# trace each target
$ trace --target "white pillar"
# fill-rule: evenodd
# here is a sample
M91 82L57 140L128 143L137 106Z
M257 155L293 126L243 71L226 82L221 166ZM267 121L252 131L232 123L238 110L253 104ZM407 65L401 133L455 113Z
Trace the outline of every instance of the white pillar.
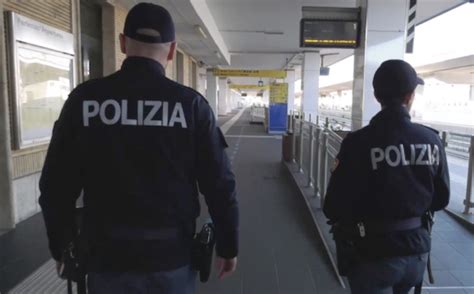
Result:
M228 89L227 83L227 79L225 76L224 78L220 77L218 83L219 83L218 88L219 86L218 109L218 115L223 115L227 114L227 87Z
M473 101L474 101L474 85L470 85L470 99L468 100Z
M238 107L236 107L234 91L233 90L229 88L228 97L230 100L230 108L232 112L234 110Z
M268 107L270 103L270 95L269 90L264 90L263 93L262 100L263 98L263 103L267 105Z
M217 88L217 77L213 75L213 71L212 69L208 69L206 74L207 76L207 80L206 97L216 117L218 113L217 109L218 105Z
M408 0L387 0L383 1L375 0L357 0L357 6L361 8L362 27L361 28L361 46L354 51L354 73L353 94L352 117L352 129L356 130L368 124L373 116L381 109L373 94L372 80L375 72L382 62L389 59L404 59L405 48L406 44L406 34L408 7ZM390 20L386 20L389 14Z
M0 230L4 230L13 229L15 226L15 204L13 195L12 174L12 164L10 140L10 125L9 110L7 97L7 84L6 53L4 33L3 1L0 1L0 37L0 63Z
M288 114L290 114L290 112L295 110L295 71L293 70L288 70L287 72L287 76L286 81L288 84Z
M321 61L319 52L304 52L303 69L303 87L302 106L302 110L305 114L305 119L308 120L310 114L313 121L316 121L316 118L319 112L318 110L319 98L319 81Z
M203 67L199 68L198 69L198 74L197 83L198 83L197 87L197 91L203 95L206 95L206 78L207 80L206 69Z
M232 96L234 107L234 109L236 109L240 106L239 103L240 95L234 91L232 91Z
M226 95L226 113L228 113L232 112L234 108L233 107L231 91L230 87L227 86Z

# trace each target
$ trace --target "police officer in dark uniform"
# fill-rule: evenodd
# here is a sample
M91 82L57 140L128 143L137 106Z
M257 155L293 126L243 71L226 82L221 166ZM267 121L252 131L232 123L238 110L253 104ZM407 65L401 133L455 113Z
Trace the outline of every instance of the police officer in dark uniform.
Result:
M81 84L70 94L56 123L40 182L41 197L39 201L43 210L52 256L61 265L62 253L74 236L74 212L76 200L83 190L84 200L83 232L88 243L88 287L90 293L194 293L196 273L190 268L192 240L195 230L195 221L200 213L198 197L200 191L204 196L215 227L218 262L221 277L233 272L236 266L238 250L238 210L235 181L225 149L227 145L208 103L200 94L165 77L165 66L172 60L176 46L174 24L167 10L157 5L142 3L132 8L126 19L124 34L120 35L121 49L128 56L119 71L110 76Z
M332 225L338 256L338 264L340 272L348 277L352 293L398 293L408 293L412 287L422 282L425 267L430 246L430 234L424 225L426 213L440 210L447 206L449 199L449 177L445 151L437 131L416 123L411 122L409 113L414 97L415 88L423 82L409 64L401 60L387 60L378 68L373 79L374 94L383 109L371 120L369 125L355 132L349 133L342 143L329 184L324 205L324 212Z

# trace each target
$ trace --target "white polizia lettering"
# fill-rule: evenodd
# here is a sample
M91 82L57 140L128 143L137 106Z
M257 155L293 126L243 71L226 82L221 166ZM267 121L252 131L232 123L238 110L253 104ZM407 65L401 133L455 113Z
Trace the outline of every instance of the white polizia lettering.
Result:
M107 125L112 125L116 124L120 120L121 114L120 104L117 101L113 100L107 100L101 105L100 110L100 117L103 123ZM106 113L108 107L111 109L113 114L112 118L107 118ZM112 106L112 108L111 108L108 106Z
M379 147L371 148L371 161L373 170L377 170L379 168L379 164L384 163L391 167L415 165L419 166L426 165L424 166L433 165L439 165L440 159L440 151L438 145L422 144L410 144L406 149L410 152L407 154L403 144L397 145L390 145L383 149Z
M185 121L184 111L182 106L179 102L175 107L172 113L171 118L169 122L169 126L173 128L176 123L182 124L180 125L184 128L187 128L186 119Z
M129 105L129 101L125 100L118 101L113 99L109 99L102 102L91 100L87 100L83 101L83 126L90 127L92 119L98 119L98 121L106 125L113 125L117 124L131 126L146 126L177 127L187 128L187 123L184 110L182 103L178 102L174 104L167 102L155 100L136 100L136 105Z
M144 101L146 107L147 106L151 106L147 116L145 118L144 125L149 126L162 126L162 121L160 120L153 120L156 116L162 105L162 101Z
M100 110L100 106L98 102L96 101L84 101L83 104L83 122L85 127L89 126L89 119L93 117L98 115Z
M383 149L379 148L372 148L371 151L371 160L373 169L376 170L377 168L377 164L382 161L385 158Z

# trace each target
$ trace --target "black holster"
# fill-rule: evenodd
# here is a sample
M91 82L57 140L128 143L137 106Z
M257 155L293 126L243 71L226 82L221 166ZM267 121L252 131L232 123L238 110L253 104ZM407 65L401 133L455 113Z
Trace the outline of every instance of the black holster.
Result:
M355 246L355 241L358 237L350 230L339 224L334 224L331 230L336 245L337 261L337 265L340 276L346 276L350 270L360 259L360 255L359 255Z
M86 294L86 250L78 235L77 239L70 243L67 247L63 252L62 259L63 267L60 273L61 278L66 279L68 283L68 294L72 294L72 282L75 282L77 285L77 294Z
M431 235L433 226L435 221L434 220L434 212L428 211L423 215L422 219L423 227L427 230L431 237ZM429 251L428 256L427 264L428 278L430 284L434 284L434 278L431 266L431 254ZM416 285L414 290L414 294L422 294L423 282L422 282L417 285Z
M77 294L87 294L86 283L88 248L84 233L78 228L74 239L67 245L62 254L62 260L63 266L61 272L59 273L60 277L67 280L67 288L68 294L73 294L72 285L74 281L77 285ZM82 209L80 208L75 210L76 216L76 222L77 228L82 227Z
M214 227L212 223L205 223L200 232L196 234L193 241L192 252L192 266L195 271L199 272L200 277L200 281L204 283L208 281L210 276L212 264L213 253L215 242L215 232Z

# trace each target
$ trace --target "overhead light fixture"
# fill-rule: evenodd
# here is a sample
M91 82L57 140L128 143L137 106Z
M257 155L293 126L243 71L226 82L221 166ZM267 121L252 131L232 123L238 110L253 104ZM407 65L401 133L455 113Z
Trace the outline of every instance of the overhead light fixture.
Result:
M207 35L200 25L195 25L195 27L194 27L196 31L197 32L205 39L209 38L208 37Z
M222 32L239 33L259 33L269 35L284 35L284 32L282 31L276 31L258 30L244 30L228 29L224 29L220 31Z
M263 31L263 34L268 35L282 35L285 33L281 31Z

